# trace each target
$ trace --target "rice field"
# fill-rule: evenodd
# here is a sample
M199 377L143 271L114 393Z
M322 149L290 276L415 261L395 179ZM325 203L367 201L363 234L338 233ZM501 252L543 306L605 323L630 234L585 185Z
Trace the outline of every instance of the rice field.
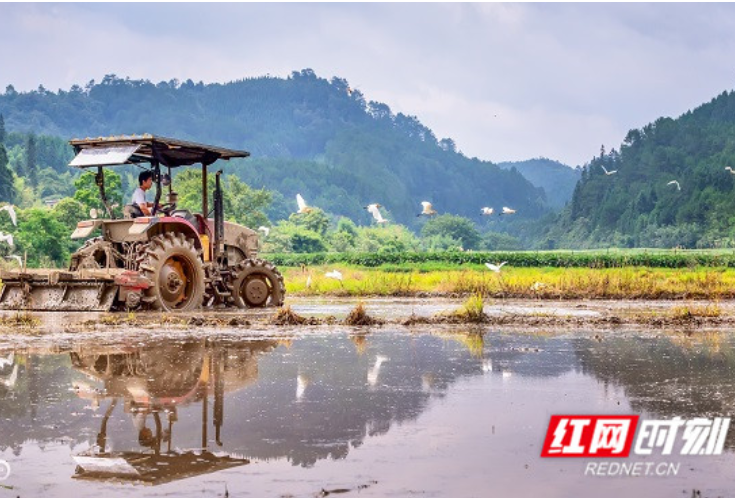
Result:
M516 267L509 263L498 273L492 272L482 264L435 266L396 266L386 265L374 268L344 264L291 267L281 267L288 293L300 296L325 295L348 296L412 296L431 295L464 296L474 294L499 298L577 299L690 299L718 300L735 298L735 269L727 267L662 268L635 266L613 268L555 267ZM344 277L342 281L326 277L325 272L338 269Z

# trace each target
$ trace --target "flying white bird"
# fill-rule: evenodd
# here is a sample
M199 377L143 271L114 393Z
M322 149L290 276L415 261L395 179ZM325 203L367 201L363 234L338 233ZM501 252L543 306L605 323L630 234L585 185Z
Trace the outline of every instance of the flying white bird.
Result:
M377 382L381 366L384 361L388 361L389 359L387 356L378 355L375 362L373 366L370 370L367 375L367 380L370 386L375 386Z
M14 259L18 262L18 265L21 269L23 266L23 262L20 256L16 255L9 255L4 258L9 259L7 260Z
M422 201L421 204L423 208L421 213L417 215L417 217L422 215L431 216L436 215L437 211L433 209L432 205L430 202L426 201Z
M310 379L306 376L302 374L297 375L297 380L296 397L297 401L302 399L306 389L310 382Z
M258 230L263 232L265 237L267 238L269 234L270 230L270 228L269 227L261 226L258 229Z
M0 232L0 241L4 241L12 248L14 248L14 242L13 235L11 234L7 234Z
M365 207L372 215L378 224L382 223L386 223L389 221L385 220L379 210L380 204L374 203Z
M337 280L341 283L343 279L342 273L340 271L336 270L332 270L331 272L326 272L325 275L328 278L336 279Z
M730 166L726 166L725 169L726 170L730 171L731 174L735 175L735 170Z
M667 183L667 185L676 185L677 189L677 190L681 191L681 188L679 182L676 180L672 180Z
M502 212L498 215L506 215L515 214L516 212L516 210L505 206L503 207L502 208Z
M494 209L490 207L483 207L481 210L482 215L491 215L494 213Z
M499 274L501 269L506 263L507 265L507 261L505 261L499 264L485 263L486 266L491 270Z
M296 195L297 202L299 209L297 213L301 214L302 213L308 213L314 210L313 209L313 208L308 206L305 201L303 197L299 194Z
M617 170L608 171L604 166L600 165L603 170L604 170L606 176L607 175L612 175L618 172L617 171Z
M13 224L13 225L17 227L17 216L13 205L9 204L6 205L0 208L0 211L7 211L10 217Z

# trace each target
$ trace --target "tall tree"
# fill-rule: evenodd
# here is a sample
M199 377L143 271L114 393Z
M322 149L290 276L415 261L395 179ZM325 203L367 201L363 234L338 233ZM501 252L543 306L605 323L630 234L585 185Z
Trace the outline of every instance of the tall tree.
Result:
M28 136L26 146L26 158L24 172L31 186L36 187L38 183L37 168L37 157L36 138L34 134L30 133Z

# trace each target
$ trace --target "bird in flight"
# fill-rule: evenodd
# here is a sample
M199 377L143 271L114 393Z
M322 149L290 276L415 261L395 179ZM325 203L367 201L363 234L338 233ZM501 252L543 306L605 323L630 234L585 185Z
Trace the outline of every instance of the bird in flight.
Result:
M667 183L667 185L674 185L676 186L678 191L681 191L681 188L679 182L676 180L672 180Z
M302 213L309 213L309 212L313 211L313 208L308 206L305 201L303 197L299 194L296 195L297 203L299 209L297 213L301 214Z
M381 205L376 203L372 203L365 207L363 207L369 211L378 224L389 222L383 218L382 214L380 213L379 209Z
M612 175L618 172L617 171L617 170L608 171L604 166L600 165L600 166L604 171L606 176L607 175Z
M483 207L481 210L482 215L491 215L494 213L494 209L490 207Z
M502 212L498 214L500 215L506 215L515 214L516 212L516 210L505 206L503 207L502 208Z
M507 264L507 261L505 261L499 264L487 263L484 264L493 272L500 273L502 267L506 264Z
M436 215L437 211L433 209L432 205L430 202L426 201L422 201L421 204L423 208L421 213L417 215L417 217L422 215L431 216Z
M0 241L4 241L12 248L14 248L14 242L13 235L11 234L7 234L0 232Z
M731 166L727 166L726 165L725 170L728 170L731 174L735 175L735 171Z
M269 234L270 230L270 228L265 226L260 226L258 229L258 230L263 232L265 237L267 238Z
M329 278L335 279L341 282L342 284L343 277L341 272L337 270L333 270L325 273L325 276Z
M1 208L0 206L0 211L7 211L10 217L13 224L13 225L17 227L17 216L13 205L9 204L2 206Z

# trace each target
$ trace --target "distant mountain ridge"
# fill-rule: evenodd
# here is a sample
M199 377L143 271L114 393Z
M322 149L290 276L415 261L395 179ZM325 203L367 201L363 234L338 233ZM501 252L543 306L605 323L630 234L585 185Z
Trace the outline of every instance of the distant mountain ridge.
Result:
M51 92L41 87L35 91L18 93L10 85L0 97L0 110L9 131L45 134L66 138L147 132L251 151L251 159L222 164L226 172L235 173L256 188L264 187L282 193L281 210L288 210L298 192L311 204L364 223L371 222L363 207L377 201L385 207L391 219L415 228L419 223L416 217L421 200L431 201L440 213L454 213L481 221L480 208L490 203L517 208L519 218L536 219L548 212L546 194L516 171L502 169L492 163L462 156L451 139L439 139L413 116L394 114L386 104L367 100L359 91L350 89L347 81L339 78L323 79L307 68L286 78L261 77L220 84L169 81L157 83L106 76L102 82Z
M503 169L509 169L514 168L535 186L543 188L546 194L549 206L560 210L571 198L576 184L581 177L581 169L573 168L554 160L543 158L536 158L531 160L512 162L503 162L496 164Z

